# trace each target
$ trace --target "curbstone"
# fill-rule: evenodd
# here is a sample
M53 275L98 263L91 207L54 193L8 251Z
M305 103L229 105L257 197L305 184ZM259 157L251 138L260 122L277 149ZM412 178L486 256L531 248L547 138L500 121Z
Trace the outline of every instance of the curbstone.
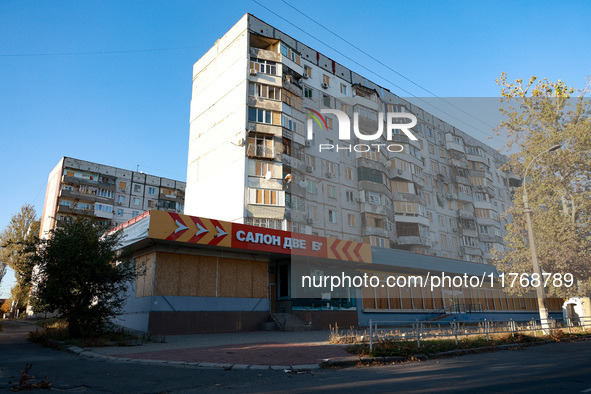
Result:
M249 365L243 364L234 364L231 369L234 370L244 370L249 368Z
M307 370L318 369L320 368L320 364L307 364L303 365L295 365L291 366L292 369L296 371L301 370Z
M270 369L275 370L280 370L282 371L287 369L289 370L292 368L289 366L270 366Z
M384 359L385 362L391 363L398 362L402 362L407 360L406 357L402 356L385 356Z
M200 362L196 364L200 367L207 368L215 368L219 367L219 364L215 363L207 362Z
M251 365L250 364L249 369L256 370L267 370L271 367L264 365Z

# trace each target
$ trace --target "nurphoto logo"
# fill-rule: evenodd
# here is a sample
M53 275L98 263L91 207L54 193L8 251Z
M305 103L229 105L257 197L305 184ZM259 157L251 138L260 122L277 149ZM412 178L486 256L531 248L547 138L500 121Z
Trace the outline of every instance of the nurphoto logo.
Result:
M328 129L327 121L323 114L335 115L338 123L338 138L342 141L351 141L351 130L352 128L355 137L363 141L375 141L383 137L384 129L384 123L386 123L386 140L391 142L393 134L400 134L400 131L411 140L415 141L419 139L409 130L417 124L417 119L415 115L410 113L386 112L377 112L377 131L369 133L365 133L360 130L359 123L359 113L354 111L353 118L353 127L351 128L351 121L347 113L343 111L334 109L320 109L320 111L309 108L305 108L309 117L307 121L307 139L310 140L314 138L314 123L317 124L321 131ZM318 146L320 152L334 150L338 151L342 150L346 150L358 152L366 152L373 149L378 151L384 149L390 152L402 152L404 149L404 145L396 143L378 144L348 144L341 146L337 144L323 143ZM409 119L411 122L403 123L404 119Z

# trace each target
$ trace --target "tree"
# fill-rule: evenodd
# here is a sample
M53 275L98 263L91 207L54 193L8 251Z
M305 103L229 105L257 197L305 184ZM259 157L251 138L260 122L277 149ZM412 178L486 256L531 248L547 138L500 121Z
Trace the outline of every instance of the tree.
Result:
M57 311L59 316L67 320L69 333L72 337L93 337L109 326L110 319L119 314L125 300L124 293L128 282L133 279L135 272L129 262L117 263L117 249L122 236L120 232L104 233L105 227L99 226L84 218L78 218L73 221L65 222L51 233L49 238L38 242L37 251L33 259L35 266L34 283L32 305L35 312L52 312Z
M18 305L23 306L27 304L30 287L32 268L30 264L30 259L36 241L40 226L40 222L37 218L34 206L26 204L21 207L20 212L12 216L10 223L0 234L0 263L7 265L15 271L16 283L12 291L12 296Z
M554 82L533 77L526 83L519 79L510 84L504 72L497 81L501 88L503 106L499 109L504 117L496 130L498 136L506 137L506 148L513 152L503 169L524 176L524 170L531 163L527 179L522 179L522 185L515 189L513 204L505 214L509 220L505 251L495 251L496 264L500 271L528 273L533 272L522 199L525 185L527 190L540 266L545 273L573 274L579 284L569 288L552 279L548 283L548 293L559 296L590 295L591 285L591 103L584 97L590 87L577 91L560 81ZM555 145L560 145L561 149L548 153L540 154ZM540 155L536 162L531 162L536 155Z

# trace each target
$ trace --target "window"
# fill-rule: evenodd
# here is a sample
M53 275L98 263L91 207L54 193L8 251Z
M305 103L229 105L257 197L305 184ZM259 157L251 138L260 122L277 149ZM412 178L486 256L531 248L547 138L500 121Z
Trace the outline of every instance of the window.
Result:
M323 75L323 83L327 85L328 86L330 86L330 77L328 75L324 74Z
M248 141L248 147L247 154L252 157L274 158L274 151L273 136L264 134L255 134L249 136Z
M126 189L127 183L125 182L119 182L119 189L125 191Z
M148 206L149 208L153 208L155 205L154 200L148 200Z
M487 194L485 193L479 192L475 192L474 195L474 199L477 201L487 201Z
M308 98L312 98L313 96L313 89L309 87L305 86L304 89L304 97Z
M465 236L462 236L461 239L461 245L464 246L473 247L477 247L478 243L477 238Z
M368 192L368 201L370 204L381 205L381 196L379 193L373 192Z
M317 206L312 206L311 209L311 215L315 220L319 218L318 217Z
M443 216L440 215L438 216L440 225L441 226L445 228L445 220Z
M132 211L132 217L135 217L139 215L139 212L137 211Z
M148 194L153 195L156 193L156 189L153 187L148 187Z
M345 168L345 178L349 180L352 180L352 169L350 168Z
M435 152L434 145L430 144L429 145L429 149L431 154L435 154Z
M440 149L440 156L441 158L445 158L446 156L445 150L444 149Z
M331 107L331 103L332 99L331 98L329 95L323 94L323 105L326 107Z
M100 211L108 212L112 212L113 207L109 205L101 204L97 204L99 203L95 204L95 210ZM89 206L85 208L88 209L89 207ZM88 205L87 203L86 205ZM79 207L80 209L80 206Z
M327 190L328 197L336 199L337 197L337 187L332 185L328 185Z
M492 231L490 226L480 225L478 226L479 230L479 233L482 234L488 235L492 235Z
M304 73L305 73L307 77L311 78L312 76L312 68L308 65L304 65Z
M317 185L315 181L308 180L307 183L307 191L312 194L316 194L317 192Z
M134 184L134 192L141 192L141 185L136 184L135 186Z
M301 197L295 196L291 196L291 204L292 208L294 208L300 211L304 211L305 209L305 200Z
M247 218L246 219L246 224L261 227L281 230L282 228L282 220L263 218L257 218L249 217Z
M61 200L60 203L60 205L68 207L71 205L71 202L67 200Z
M125 196L119 195L117 198L117 202L121 204L125 203Z
M285 45L285 44L281 43L281 54L290 60L294 62L299 65L301 64L301 56L292 49Z
M249 107L248 112L248 119L250 122L254 122L270 124L272 123L272 112L268 110Z
M116 214L118 216L122 217L124 213L124 210L122 209L117 209Z
M259 72L272 75L277 75L276 68L276 62L271 61L263 59L251 58L250 65L250 69Z
M340 105L340 110L346 113L347 115L349 112L349 106L346 104L341 102Z
M334 128L333 127L333 119L330 117L325 117L325 119L327 123L327 127L330 129Z
M441 244L443 245L447 245L447 238L445 234L441 234L440 236Z
M345 193L346 197L346 201L351 202L353 201L353 192L351 191L346 191Z
M136 205L140 205L140 199L138 198L134 198L133 200L133 204Z
M370 242L371 246L373 246L385 248L386 246L387 241L385 238L374 236L370 236Z
M328 212L329 222L337 224L337 216L336 211L332 210L328 210Z
M486 186L485 178L473 176L470 176L470 180L472 185L479 186Z
M361 181L365 180L368 181L379 183L383 183L383 177L382 172L379 171L375 169L372 169L364 167L358 167L358 180Z
M351 214L348 214L347 217L347 222L348 226L353 227L357 226L356 225L356 220L355 215Z
M281 115L281 122L282 126L298 134L303 135L303 125L302 123L297 121L286 115L282 114Z
M344 95L348 94L347 93L347 86L343 84L340 84L340 92Z
M270 172L272 176L274 172L274 167L273 163L265 161L259 161L261 160L254 162L255 170L254 175L262 177L266 176L267 172Z
M391 187L392 191L402 193L411 193L412 187L409 182L403 181L391 181Z
M480 218L489 218L491 217L489 209L475 208L475 215Z
M282 205L282 202L279 201L279 191L275 190L263 189L251 189L251 197L250 204L271 205Z
M466 152L468 155L481 156L481 151L479 147L467 146L466 147Z
M281 92L280 88L272 86L256 83L249 83L249 96L258 97L275 100L281 100Z

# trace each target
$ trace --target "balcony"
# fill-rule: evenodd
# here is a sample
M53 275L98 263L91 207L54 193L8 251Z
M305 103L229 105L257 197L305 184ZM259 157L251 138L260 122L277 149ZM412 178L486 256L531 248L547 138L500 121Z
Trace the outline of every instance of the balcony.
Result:
M59 197L85 201L92 202L96 202L108 204L112 206L114 202L114 198L105 197L90 193L84 193L77 190L60 190Z
M281 54L273 51L258 48L254 48L252 46L249 50L250 56L255 58L273 61L277 62L281 62Z
M429 238L420 236L398 236L397 239L397 244L400 245L416 245L420 246L431 247L431 241Z
M395 221L397 222L412 223L416 223L421 224L425 226L429 226L429 220L427 217L421 216L417 214L405 213L395 213Z
M473 212L471 212L464 210L458 210L458 216L463 219L475 220L475 216Z
M247 149L247 153L248 157L259 158L274 159L274 150L275 149L260 145L249 145Z
M387 229L378 227L364 227L362 230L363 234L361 235L366 236L370 236L372 235L387 238L389 238L389 234Z

